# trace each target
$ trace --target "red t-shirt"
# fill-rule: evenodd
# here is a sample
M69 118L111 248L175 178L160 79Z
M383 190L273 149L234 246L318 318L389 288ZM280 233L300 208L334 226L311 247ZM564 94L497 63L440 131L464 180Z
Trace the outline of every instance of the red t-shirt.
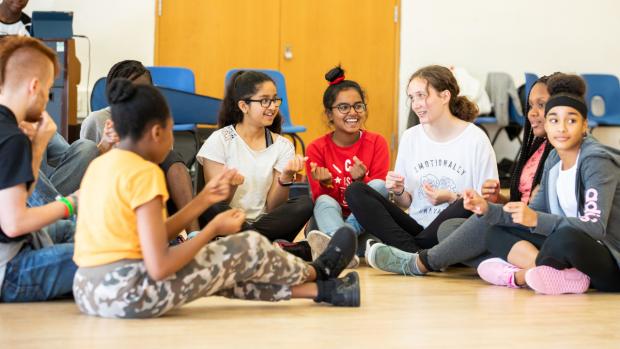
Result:
M312 193L313 200L324 194L331 196L340 204L343 210L343 216L347 216L350 212L344 196L344 191L353 180L348 169L354 164L353 157L357 156L367 168L367 174L363 181L366 183L374 179L380 179L385 180L390 165L389 153L386 140L379 134L367 131L363 131L358 141L351 146L343 147L336 145L332 139L333 131L313 141L307 148L306 154L308 158L306 162L306 170ZM317 166L328 168L332 176L333 187L329 188L323 186L311 176L310 162L315 162Z

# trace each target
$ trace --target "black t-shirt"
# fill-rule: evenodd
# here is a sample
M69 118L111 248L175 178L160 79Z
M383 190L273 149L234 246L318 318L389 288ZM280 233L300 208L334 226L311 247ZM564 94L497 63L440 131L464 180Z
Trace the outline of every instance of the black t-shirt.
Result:
M170 167L175 163L179 162L184 164L183 160L179 154L173 150L171 150L166 158L159 166L163 171L166 179L168 175L167 173ZM166 202L167 207L168 215L172 215L178 211L178 209L171 198ZM170 189L168 186L168 192Z
M19 128L15 116L11 110L0 104L0 191L21 184L26 184L27 191L34 180L34 176L32 170L32 156L31 143L29 139ZM12 239L7 237L0 227L0 242L14 241L23 239L21 237Z
M163 171L165 175L166 174L171 166L175 163L179 162L183 163L183 160L179 154L173 150L171 150L165 159L159 166Z

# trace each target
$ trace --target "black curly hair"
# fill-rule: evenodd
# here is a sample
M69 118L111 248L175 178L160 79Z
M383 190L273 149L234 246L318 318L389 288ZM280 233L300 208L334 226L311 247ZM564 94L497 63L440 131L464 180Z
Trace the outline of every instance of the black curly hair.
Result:
M112 118L115 130L121 139L129 137L132 141L138 141L142 136L149 125L156 123L165 126L167 121L171 116L170 111L165 99L158 89L150 85L134 85L131 80L123 78L116 78L107 88L107 94L110 101Z

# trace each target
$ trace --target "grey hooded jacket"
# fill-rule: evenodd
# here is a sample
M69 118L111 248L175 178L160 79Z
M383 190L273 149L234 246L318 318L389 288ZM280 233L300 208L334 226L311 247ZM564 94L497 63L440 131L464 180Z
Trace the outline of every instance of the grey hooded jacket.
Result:
M547 236L566 225L576 228L586 233L594 239L601 242L609 249L620 267L620 151L601 144L592 137L587 137L582 144L577 166L575 191L578 205L578 217L566 217L559 204L556 189L556 183L559 172L560 159L555 149L550 153L545 163L545 167L538 194L534 197L529 207L538 213L538 225L530 230L535 233ZM481 219L492 225L523 226L512 222L511 215L503 211L501 205L489 203L489 210Z

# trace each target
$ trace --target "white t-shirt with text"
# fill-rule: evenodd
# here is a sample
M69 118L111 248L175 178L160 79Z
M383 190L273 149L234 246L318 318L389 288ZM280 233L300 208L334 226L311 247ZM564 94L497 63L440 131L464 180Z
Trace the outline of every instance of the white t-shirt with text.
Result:
M498 178L497 164L495 154L487 135L472 123L465 128L458 136L448 142L436 142L429 138L422 125L417 125L405 131L401 139L395 167L395 171L405 177L405 190L411 194L412 202L409 208L409 215L425 228L447 207L448 203L433 206L428 200L422 186L425 182L437 189L446 189L460 195L464 189L475 189L479 193L485 180Z

